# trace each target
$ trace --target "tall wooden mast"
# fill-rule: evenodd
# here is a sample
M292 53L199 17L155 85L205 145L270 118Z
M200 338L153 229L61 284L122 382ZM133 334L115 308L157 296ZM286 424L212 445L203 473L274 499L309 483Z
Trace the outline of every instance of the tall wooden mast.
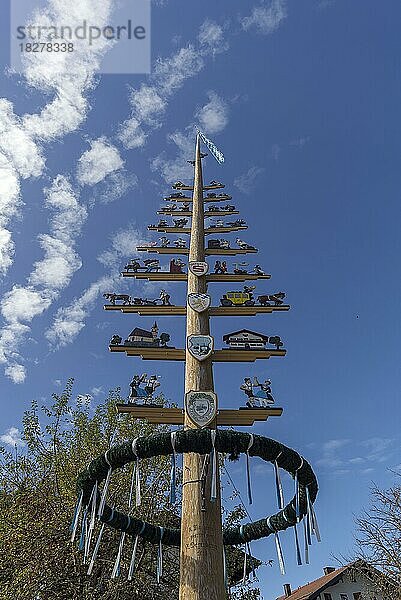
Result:
M217 485L217 497L214 502L210 502L210 467L206 489L205 498L201 498L202 480L206 473L207 458L194 453L184 454L183 473L181 546L180 571L180 600L224 600L226 596L224 577L224 569L220 485ZM204 214L202 169L199 134L196 141L192 211L192 222L189 255L189 261L205 261L204 245ZM214 391L212 363L211 357L202 362L194 358L186 349L185 391ZM187 337L192 334L210 335L209 311L199 313L187 306ZM188 270L188 293L206 293L207 289L206 275L198 276ZM184 428L195 427L185 413ZM215 422L211 427L217 427Z

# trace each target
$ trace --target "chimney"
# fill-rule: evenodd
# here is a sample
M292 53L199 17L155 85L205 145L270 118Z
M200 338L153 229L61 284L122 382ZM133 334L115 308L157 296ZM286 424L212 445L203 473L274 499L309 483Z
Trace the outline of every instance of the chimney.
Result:
M325 575L327 575L335 571L336 569L334 567L330 566L327 566L323 568L324 574Z
M287 583L283 585L284 591L285 596L286 598L290 596L292 592L291 589L291 585Z

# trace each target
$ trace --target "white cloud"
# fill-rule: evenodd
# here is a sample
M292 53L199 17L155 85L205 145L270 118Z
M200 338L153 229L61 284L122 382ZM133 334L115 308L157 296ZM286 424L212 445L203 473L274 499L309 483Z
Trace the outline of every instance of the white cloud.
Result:
M18 215L18 210L22 205L19 194L20 189L19 178L37 177L42 174L45 164L40 143L53 140L76 130L83 122L89 110L87 95L95 85L95 75L99 67L101 58L112 44L104 38L100 38L90 47L85 40L74 40L74 52L58 53L25 53L23 60L23 76L27 85L54 97L36 114L26 114L21 117L15 115L11 102L0 98L0 273L5 274L13 262L14 248L11 232L6 228L12 218ZM71 26L78 25L85 19L93 25L101 27L107 24L114 4L114 0L81 0L79 5L58 0L49 0L47 6L34 12L29 22L44 25L67 24Z
M4 434L0 436L0 440L5 444L14 447L24 447L26 444L22 438L21 433L19 429L15 427L10 427Z
M4 154L0 152L0 273L5 274L11 265L15 247L12 239L11 232L6 228L11 218L16 215L21 204L20 195L20 186L17 174L11 162Z
M257 177L264 173L264 169L260 167L253 166L245 173L238 177L234 180L234 184L242 193L246 194L250 194L254 189L254 187Z
M104 180L107 176L123 167L124 163L116 147L111 144L103 137L90 142L91 148L82 155L78 162L77 175L77 179L80 184L92 186Z
M95 196L91 199L89 204L92 206L97 202L103 204L108 204L122 198L130 190L138 184L138 177L133 174L129 174L124 171L116 172L110 174L101 185L99 190L97 187Z
M286 0L271 0L270 4L267 6L263 4L257 7L254 7L250 16L244 17L241 20L241 25L245 31L255 28L257 32L266 35L273 33L287 16Z
M185 133L177 131L168 135L168 140L174 143L178 152L174 159L167 158L167 154L163 152L150 162L152 171L159 171L162 178L168 183L178 180L184 180L192 176L193 171L193 167L187 162L188 158L193 156L194 152L194 137L193 128L189 127L190 133L186 132ZM169 155L173 153L169 152Z
M34 269L29 278L29 282L36 286L45 286L53 290L59 290L65 287L70 280L72 276L82 265L82 261L74 250L68 244L61 240L48 235L39 236L41 246L45 253L45 257L34 264Z
M94 86L94 76L99 68L101 58L113 44L104 38L100 38L90 47L86 40L74 40L74 52L58 53L25 53L24 75L28 84L42 91L54 94L54 99L45 106L39 114L27 115L22 119L25 130L34 137L43 140L50 140L76 130L81 125L87 114L89 107L86 95ZM46 7L35 12L31 20L42 25L67 24L72 27L79 25L85 20L93 25L100 27L107 25L114 4L113 0L81 0L79 5L58 0L51 0Z
M104 392L103 387L99 386L99 387L94 386L90 391L90 395L93 397L96 397L100 395Z
M39 147L32 139L27 131L23 129L21 119L14 114L12 103L5 99L0 99L0 149L9 159L22 178L37 177L42 173L45 162Z
M132 90L130 95L131 115L121 126L119 132L119 139L126 148L130 149L142 147L146 142L150 130L160 127L162 117L166 110L168 102L172 95L182 87L186 80L198 74L205 67L205 58L228 49L228 44L224 41L223 28L214 22L207 20L201 26L199 32L199 48L190 44L181 48L169 57L163 59L159 58L155 64L149 85L142 85L138 90Z
M103 293L107 292L118 280L118 276L105 276L90 285L80 297L75 299L69 306L61 308L58 310L51 326L46 333L46 337L52 346L58 348L73 342L80 332L85 326L85 321L95 307L98 297Z
M305 137L301 137L291 140L289 144L291 146L293 146L299 148L303 148L310 140L311 139L310 136L303 136Z
M196 116L199 122L201 130L210 134L221 132L228 124L228 104L216 93L212 91L208 92L209 100L210 101L197 111Z
M16 285L3 296L1 303L1 314L6 324L0 332L0 363L5 364L5 374L15 383L22 383L26 376L26 369L20 362L19 347L25 342L30 331L29 325L35 317L42 315L59 295L60 291L68 285L75 271L81 267L81 261L74 250L75 238L80 232L88 212L80 205L69 181L64 176L57 176L49 189L45 189L45 204L52 212L49 224L51 234L40 235L39 240L45 254L43 259L34 263L32 271L28 278L26 286Z
M80 297L74 299L71 304L58 310L51 326L45 334L52 347L58 348L73 342L84 327L87 319L95 307L98 299L101 294L108 292L119 282L119 275L115 272L117 267L121 267L121 261L126 258L132 258L132 254L136 252L136 247L144 241L144 237L131 226L125 230L118 231L113 237L111 248L99 255L99 261L112 270L113 274L103 276L89 286Z
M226 39L225 41L223 27L219 25L215 22L208 19L201 25L199 32L198 39L201 46L201 51L206 54L210 54L214 55L228 50L229 45Z
M340 439L333 439L329 440L323 444L323 451L326 453L333 453L339 449L349 444L351 440L342 438Z

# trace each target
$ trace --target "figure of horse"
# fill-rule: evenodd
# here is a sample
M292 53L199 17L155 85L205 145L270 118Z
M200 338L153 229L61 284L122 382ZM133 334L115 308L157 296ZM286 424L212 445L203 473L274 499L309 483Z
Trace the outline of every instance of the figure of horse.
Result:
M115 306L117 301L121 301L123 305L127 305L131 304L131 296L126 294L107 293L103 293L103 297L109 300L112 305Z

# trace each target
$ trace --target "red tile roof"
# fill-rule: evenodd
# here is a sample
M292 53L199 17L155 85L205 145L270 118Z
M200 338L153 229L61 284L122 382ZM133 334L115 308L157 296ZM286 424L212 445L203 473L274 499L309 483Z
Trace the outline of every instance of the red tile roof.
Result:
M276 600L311 600L317 596L320 592L334 583L336 579L338 579L341 574L349 568L349 566L345 566L340 568L309 583L293 591L290 596L281 596Z

